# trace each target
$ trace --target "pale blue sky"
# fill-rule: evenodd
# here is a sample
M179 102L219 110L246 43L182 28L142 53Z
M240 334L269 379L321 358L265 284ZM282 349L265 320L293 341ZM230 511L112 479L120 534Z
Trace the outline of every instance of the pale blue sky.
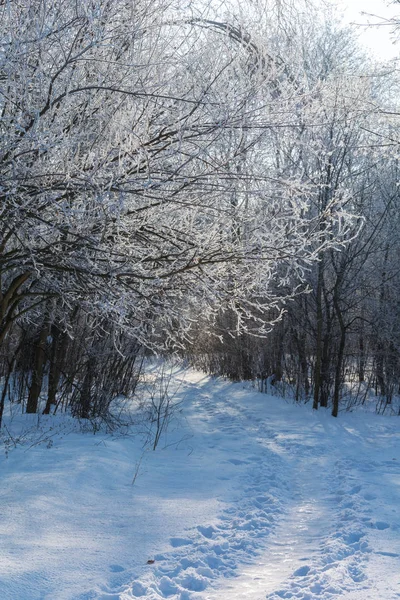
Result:
M362 26L359 28L361 39L364 45L373 50L379 58L386 59L396 57L400 57L400 29L398 33L398 40L397 44L392 44L393 36L391 36L392 27L386 24L388 19L394 16L400 16L400 4L388 6L390 0L337 0L337 3L344 14L345 21L360 24L374 24L381 23L381 27L367 27Z

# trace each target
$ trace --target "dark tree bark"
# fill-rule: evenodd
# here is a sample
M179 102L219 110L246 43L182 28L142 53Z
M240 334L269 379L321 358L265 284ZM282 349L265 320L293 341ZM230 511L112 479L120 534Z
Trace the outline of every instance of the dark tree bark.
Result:
M26 410L27 413L36 413L38 408L38 403L43 383L43 377L46 358L46 345L49 332L49 326L48 322L45 322L42 327L39 338L34 351L34 362L32 372L32 379L29 392Z

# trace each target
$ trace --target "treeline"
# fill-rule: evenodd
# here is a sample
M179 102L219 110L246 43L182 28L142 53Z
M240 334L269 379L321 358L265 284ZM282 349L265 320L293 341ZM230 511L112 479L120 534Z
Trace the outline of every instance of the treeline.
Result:
M39 326L21 325L15 327L3 347L1 370L4 378L0 408L0 418L3 413L6 398L25 407L26 413L35 413L39 411L48 414L68 410L74 416L81 418L101 417L110 419L110 405L115 398L122 395L130 396L134 393L141 370L144 355L139 344L129 336L125 336L109 322L94 325L76 308L70 316L68 327L57 325L56 315L48 310Z
M116 396L134 394L145 355L179 353L203 369L235 378L290 383L297 399L313 399L315 407L331 404L336 415L342 396L361 403L372 387L386 405L397 391L398 347L398 180L396 148L397 114L390 100L397 78L363 58L350 33L335 25L307 2L307 18L298 3L281 5L265 0L243 11L232 2L218 7L192 3L190 7L153 0L84 0L76 4L65 0L13 0L0 4L0 146L0 421L7 402L19 403L27 413L69 411L82 419L107 415Z
M398 413L400 406L392 401L400 396L400 200L398 190L399 175L397 158L371 163L369 157L354 170L354 164L350 163L352 171L339 171L344 163L339 155L339 162L332 166L332 173L347 180L353 177L351 196L357 203L357 209L362 225L358 235L339 251L331 250L320 253L319 261L309 269L305 276L308 290L287 302L284 314L269 333L263 339L246 334L230 336L224 322L226 316L220 318L211 335L200 332L186 350L194 364L210 373L217 373L236 380L245 379L258 381L261 388L273 391L273 385L282 392L291 395L298 401L310 401L316 410L319 406L331 408L333 416L337 416L339 410L375 402L378 412ZM351 149L342 146L341 151L351 156Z
M310 102L303 127L290 139L278 136L275 156L279 171L286 178L301 173L301 180L318 190L309 198L313 213L319 215L337 193L342 195L345 207L358 217L354 237L341 248L319 249L317 261L304 269L303 283L307 293L299 293L283 304L283 316L277 308L269 313L267 321L279 320L264 338L243 333L235 336L233 316L228 313L220 314L211 331L200 325L187 348L187 353L194 365L210 373L216 373L237 380L257 380L261 390L289 394L299 401L312 402L314 408L329 407L335 417L342 410L374 401L378 412L399 413L400 407L392 400L400 395L400 236L399 167L397 149L399 131L396 107L398 85L388 75L381 77L379 85L374 79L382 70L361 57L348 31L318 31L308 50L313 58L303 62L308 81L315 82L318 98L314 105ZM293 281L288 285L292 291L297 283Z

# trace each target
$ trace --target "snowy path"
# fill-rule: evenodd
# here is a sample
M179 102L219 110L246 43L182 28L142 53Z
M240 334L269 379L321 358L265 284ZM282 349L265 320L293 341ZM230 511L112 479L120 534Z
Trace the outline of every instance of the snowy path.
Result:
M136 462L143 454L139 440L131 437L111 439L101 435L91 436L76 433L54 440L54 446L17 447L2 462L0 496L0 598L7 600L129 600L137 597L152 600L291 600L394 600L400 598L400 419L364 414L344 414L336 421L323 411L313 413L308 406L299 407L220 380L212 380L192 371L176 374L177 382L185 377L177 395L184 400L183 414L164 442L166 447L144 455L135 485L131 484Z
M220 598L257 600L263 598L274 600L282 598L297 598L301 600L340 598L364 600L368 598L386 600L400 598L400 427L395 421L386 420L387 428L369 415L343 415L344 422L332 420L325 412L309 415L307 421L292 407L283 426L278 426L283 406L273 407L269 404L267 423L271 429L266 431L267 444L278 454L287 458L286 473L291 484L289 501L285 511L269 538L268 547L251 567L245 567L239 577L205 596L209 600ZM391 533L382 536L383 530Z

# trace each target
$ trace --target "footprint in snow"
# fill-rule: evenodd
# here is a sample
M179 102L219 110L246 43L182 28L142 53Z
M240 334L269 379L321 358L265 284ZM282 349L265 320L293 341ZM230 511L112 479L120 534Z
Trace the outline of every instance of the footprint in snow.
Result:
M364 581L366 578L366 576L360 569L357 565L353 565L348 568L349 575L354 582L356 583Z
M117 573L125 571L125 568L122 566L117 564L108 565L111 572Z
M296 570L293 574L293 576L298 577L304 577L308 575L310 571L310 567L308 565L304 565Z
M207 586L207 582L204 578L193 572L185 575L179 582L182 587L190 591L196 592L200 592L205 590Z
M371 501L376 499L378 497L372 493L367 493L364 495L364 499L367 501Z
M205 537L210 540L213 536L213 534L215 531L214 527L210 526L206 527L202 526L198 526L197 528L200 533Z
M147 595L147 588L146 588L139 582L134 582L132 585L131 590L130 590L133 596L136 597L143 597Z
M170 538L170 544L175 548L183 546L190 545L193 543L191 539L186 538L174 537L175 538Z
M371 526L379 530L384 530L389 528L390 526L387 522L381 521L376 521L375 523L371 523Z
M359 542L364 535L364 533L360 532L351 532L346 535L345 535L343 539L346 544L351 545Z
M160 580L158 587L162 594L167 597L175 594L179 592L176 586L173 582L169 577L164 576Z

